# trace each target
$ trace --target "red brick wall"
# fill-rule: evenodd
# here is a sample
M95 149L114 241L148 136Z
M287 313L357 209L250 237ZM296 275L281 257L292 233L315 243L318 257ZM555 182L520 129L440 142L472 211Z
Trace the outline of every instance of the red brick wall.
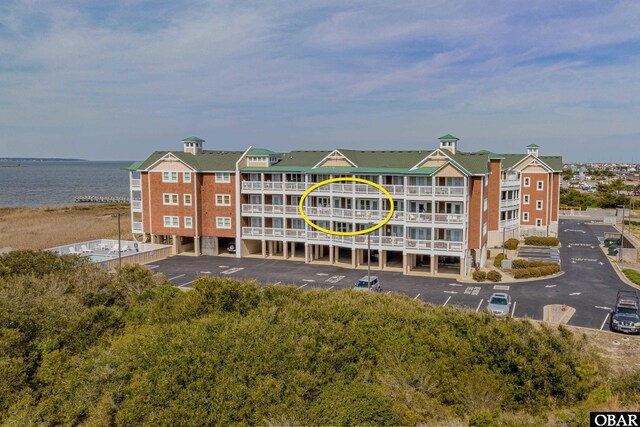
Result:
M151 229L154 235L166 235L195 236L196 232L196 216L195 193L197 190L197 182L193 173L191 183L184 183L182 171L178 175L178 183L168 183L162 182L162 172L150 172L147 174L151 187ZM164 216L179 216L179 223L180 227L176 228L168 227L164 228ZM163 193L178 194L178 205L163 205ZM192 229L184 228L184 216L192 216ZM192 194L192 206L184 206L184 194ZM149 203L146 199L143 209L148 210ZM148 191L143 186L143 200ZM145 216L145 231L147 231L147 221ZM194 192L194 182L196 187Z
M483 194L482 190L484 185L482 177L477 177L469 177L470 183L469 212L469 226L468 231L469 249L480 249L482 244L487 241L485 236L481 241L480 234L483 225L486 221L486 215L482 215L483 221L480 220L484 207L482 198ZM486 191L484 195L486 198Z
M553 181L552 190L550 194L550 202L551 202L550 206L552 207L551 214L551 221L558 221L559 211L559 196L561 176L560 172L553 172Z
M542 219L542 226L547 226L547 209L550 208L548 197L548 193L550 182L550 174L544 173L523 172L521 175L521 225L536 226L536 219ZM543 201L542 210L536 210L537 201ZM543 181L543 186L542 190L537 190L537 181ZM525 187L525 179L530 177L530 187ZM529 212L529 221L524 221L524 212ZM530 195L529 205L524 204L526 195Z
M215 174L212 173L208 174L201 174L200 178L202 182L201 190L199 196L199 204L201 208L200 223L203 236L231 237L235 237L236 217L236 204L237 202L235 192L235 174L232 173L230 183L215 183ZM231 206L216 206L216 194L230 194ZM216 219L218 217L231 217L231 229L218 229Z

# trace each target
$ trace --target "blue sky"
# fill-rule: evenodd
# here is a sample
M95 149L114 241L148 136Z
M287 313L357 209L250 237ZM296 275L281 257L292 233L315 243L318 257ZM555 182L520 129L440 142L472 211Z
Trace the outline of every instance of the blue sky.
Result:
M345 148L394 149L434 148L437 137L450 132L459 137L462 150L488 149L498 152L522 152L530 142L541 145L541 154L563 155L567 161L640 161L640 1L546 0L523 2L510 0L478 1L429 0L425 1L281 1L3 0L0 4L0 156L75 157L91 159L143 159L153 150L181 149L180 139L194 134L206 140L206 149L245 149L249 144L275 150Z

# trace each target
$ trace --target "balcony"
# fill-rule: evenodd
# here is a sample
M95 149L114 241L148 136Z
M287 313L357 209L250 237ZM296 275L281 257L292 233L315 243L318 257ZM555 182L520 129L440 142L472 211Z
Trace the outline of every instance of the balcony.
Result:
M436 197L440 196L451 197L461 197L465 195L465 187L457 186L436 186L435 189L435 193L434 193Z
M501 180L501 188L506 190L507 189L516 189L520 188L520 180L518 179L509 179L505 180Z
M465 220L465 214L456 214L434 213L426 213L406 212L405 217L406 222L411 223L427 223L450 224L463 224Z
M448 241L436 240L434 241L428 240L406 239L406 245L407 249L424 250L432 250L442 252L447 252L458 253L464 250L464 246L463 242L455 241Z
M272 205L250 204L243 204L241 208L243 214L283 214L285 211L285 205Z
M283 237L285 234L285 230L281 228L257 227L242 227L242 233L243 237Z
M132 221L132 232L135 233L143 233L143 223L141 222Z
M433 193L433 187L431 186L407 186L405 190L405 194L408 196L431 196Z
M131 189L136 190L141 190L141 179L131 179L130 181L130 185Z
M503 209L517 207L521 206L520 205L520 199L508 199L506 200L501 200L500 203L500 208Z
M516 218L508 220L501 220L500 223L500 228L508 230L518 228L520 224L519 223L519 218L516 217Z
M142 212L142 201L140 200L132 200L131 203L131 209L136 212Z

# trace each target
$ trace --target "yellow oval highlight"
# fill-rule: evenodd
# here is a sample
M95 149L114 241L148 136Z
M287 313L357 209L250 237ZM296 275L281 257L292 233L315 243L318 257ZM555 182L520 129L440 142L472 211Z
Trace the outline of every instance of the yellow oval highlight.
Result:
M386 189L375 183L364 179L352 177L340 177L326 180L315 184L304 192L299 203L299 210L304 221L312 227L317 230L331 235L350 236L360 235L372 232L385 225L391 218L394 212L394 202L392 197ZM387 216L380 222L374 226L364 230L348 232L344 232L329 230L319 226L312 222L305 214L303 205L306 198L312 191L324 185L336 182L341 182L343 181L347 181L363 183L374 187L383 193L390 202L390 210Z

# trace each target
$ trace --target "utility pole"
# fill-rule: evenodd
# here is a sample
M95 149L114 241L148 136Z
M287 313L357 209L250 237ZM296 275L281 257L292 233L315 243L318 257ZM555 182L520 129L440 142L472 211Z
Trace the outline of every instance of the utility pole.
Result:
M122 267L122 260L121 253L122 255L121 246L121 213L119 212L117 213L118 223L118 251L119 267Z
M502 244L503 252L503 256L505 256L506 258L505 247L506 233L506 229L507 228L503 227L503 246Z
M368 275L367 273L368 283L368 288L370 291L371 287L371 276L370 272L371 266L371 233L373 232L368 232L367 235L368 259L367 257L367 267ZM374 224L370 222L367 224L367 228L371 228Z

